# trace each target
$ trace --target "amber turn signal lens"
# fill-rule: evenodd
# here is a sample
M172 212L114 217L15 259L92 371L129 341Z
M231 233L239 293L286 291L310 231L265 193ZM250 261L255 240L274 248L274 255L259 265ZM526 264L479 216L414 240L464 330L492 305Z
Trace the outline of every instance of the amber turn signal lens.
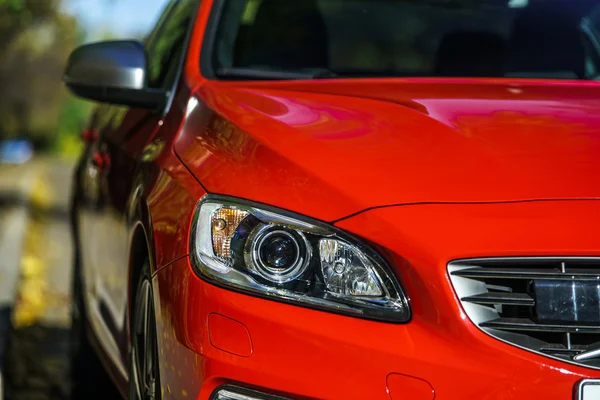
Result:
M229 259L231 256L231 240L239 224L248 216L248 212L234 208L224 207L214 211L211 218L213 249L216 256L223 259Z

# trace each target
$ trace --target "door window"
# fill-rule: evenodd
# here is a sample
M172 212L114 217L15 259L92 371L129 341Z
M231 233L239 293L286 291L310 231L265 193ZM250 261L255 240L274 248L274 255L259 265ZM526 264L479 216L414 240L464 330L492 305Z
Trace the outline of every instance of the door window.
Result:
M186 38L192 22L197 1L195 0L174 0L169 5L160 20L155 30L150 35L146 45L149 59L148 85L152 88L170 89L174 83L180 65L185 52L186 44Z

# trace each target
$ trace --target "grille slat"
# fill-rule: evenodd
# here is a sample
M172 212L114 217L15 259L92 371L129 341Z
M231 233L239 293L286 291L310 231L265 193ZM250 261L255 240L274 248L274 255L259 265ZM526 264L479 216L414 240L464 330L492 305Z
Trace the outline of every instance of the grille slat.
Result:
M598 327L581 325L572 325L562 324L558 325L550 324L538 324L531 320L523 318L499 318L494 320L483 322L479 324L480 327L496 329L502 330L517 331L548 332L557 332L562 333L566 332L575 333L598 333Z
M496 292L486 292L488 293L483 293L472 296L464 297L461 300L465 302L475 303L477 304L494 305L498 304L505 305L526 306L530 307L535 305L535 302L533 298L527 294L523 293L514 293L508 292L504 293Z
M498 339L527 350L564 361L600 370L600 354L586 358L576 355L589 354L590 349L600 346L600 257L508 257L459 260L448 264L450 279L467 315L481 330Z
M564 280L568 281L577 280L596 280L600 281L600 271L593 272L588 272L584 270L572 270L567 273L563 273L560 269L542 269L538 270L530 269L520 269L516 272L514 269L492 268L488 268L474 267L451 273L456 276L478 279L494 278L503 279L543 280Z

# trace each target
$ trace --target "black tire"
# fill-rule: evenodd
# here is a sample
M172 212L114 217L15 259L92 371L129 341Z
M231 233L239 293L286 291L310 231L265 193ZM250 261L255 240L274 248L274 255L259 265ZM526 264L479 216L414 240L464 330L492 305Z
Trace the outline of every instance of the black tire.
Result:
M160 378L156 323L154 305L154 298L149 267L147 261L141 271L134 294L133 310L130 323L131 329L131 347L129 369L129 400L158 400L162 399Z
M71 386L70 395L71 400L103 400L122 399L121 395L97 355L93 346L90 342L86 331L87 319L79 270L76 265L74 270L72 286L72 309L71 313L72 323L70 334L70 382Z

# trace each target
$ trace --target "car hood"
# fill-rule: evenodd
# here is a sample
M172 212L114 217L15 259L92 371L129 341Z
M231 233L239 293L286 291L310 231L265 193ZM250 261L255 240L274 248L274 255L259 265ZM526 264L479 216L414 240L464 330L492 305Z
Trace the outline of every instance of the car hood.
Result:
M529 201L547 199L600 199L600 87L595 83L537 81L475 80L369 80L339 81L240 83L209 82L200 88L188 106L188 117L175 148L179 156L209 192L236 196L293 210L330 222L372 207L420 203L475 203Z

